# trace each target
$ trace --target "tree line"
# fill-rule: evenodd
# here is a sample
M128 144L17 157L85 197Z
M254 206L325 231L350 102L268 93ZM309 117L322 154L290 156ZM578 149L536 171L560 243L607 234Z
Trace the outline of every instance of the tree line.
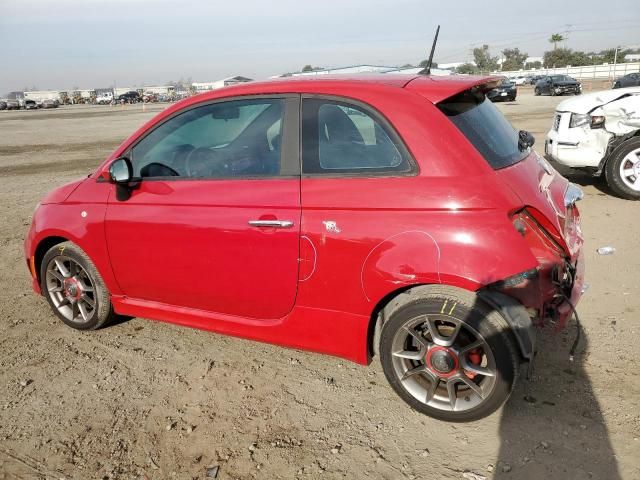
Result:
M571 66L580 66L595 65L605 63L624 63L626 55L633 53L640 53L640 49L633 50L629 49L618 49L617 54L615 49L608 49L597 52L585 52L557 46L566 39L563 35L555 33L547 40L553 44L553 49L545 52L543 56L543 62L525 62L529 56L526 52L522 52L517 48L509 48L502 50L502 63L500 63L500 57L491 55L489 46L485 45L473 49L474 64L470 62L461 65L456 69L457 73L472 74L502 70L507 71L525 70L542 67L549 68Z

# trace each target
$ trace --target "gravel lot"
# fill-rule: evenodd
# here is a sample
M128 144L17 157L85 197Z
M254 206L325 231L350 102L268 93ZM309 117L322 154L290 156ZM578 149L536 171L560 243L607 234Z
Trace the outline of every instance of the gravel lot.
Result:
M581 203L590 289L580 305L585 338L574 363L567 356L576 331L574 325L563 333L543 332L533 382L522 380L504 409L481 422L455 425L438 422L411 411L388 387L377 360L365 368L334 358L270 346L136 318L90 333L75 332L56 319L43 299L32 294L21 247L34 207L46 190L88 173L131 132L161 109L162 105L138 106L70 107L44 111L0 112L0 343L0 478L155 479L201 479L216 472L219 479L290 478L463 479L471 472L485 478L540 479L640 479L640 375L636 364L639 355L640 267L638 204L610 197L603 185L587 177L571 175L572 180L584 186L586 197ZM541 145L559 97L535 97L524 87L516 102L499 105L517 128L531 130ZM617 250L614 256L598 256L595 248L612 244Z

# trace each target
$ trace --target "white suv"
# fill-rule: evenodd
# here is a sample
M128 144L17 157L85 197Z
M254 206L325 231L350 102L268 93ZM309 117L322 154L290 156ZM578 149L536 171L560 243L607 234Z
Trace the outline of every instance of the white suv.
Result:
M608 184L615 194L627 199L640 199L640 87L631 87L593 93L564 100L557 106L552 127L545 140L545 153L548 158L569 167L589 170L595 177L604 173Z

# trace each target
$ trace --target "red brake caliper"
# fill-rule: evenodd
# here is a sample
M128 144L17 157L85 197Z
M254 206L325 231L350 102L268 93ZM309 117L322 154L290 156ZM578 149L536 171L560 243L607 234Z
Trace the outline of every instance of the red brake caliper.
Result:
M477 348L470 351L467 355L469 363L476 365L480 365L482 361L483 352L482 348ZM465 375L471 379L475 378L477 374L476 373L465 370Z

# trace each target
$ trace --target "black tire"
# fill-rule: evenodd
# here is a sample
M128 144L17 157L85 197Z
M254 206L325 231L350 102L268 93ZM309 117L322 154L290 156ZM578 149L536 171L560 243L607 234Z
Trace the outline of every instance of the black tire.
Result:
M540 96L541 93L539 88L537 87L535 87L534 90L534 96Z
M68 241L52 246L44 256L40 266L40 282L43 294L54 312L64 323L73 328L80 330L95 330L109 323L114 318L114 312L110 300L110 294L101 276L88 256L82 249L72 242ZM84 284L90 284L93 290L89 293L94 305L91 316L86 320L74 321L66 317L54 302L54 293L49 291L50 282L51 275L47 276L47 270L53 267L55 260L72 261L82 268L77 275L82 275L85 280Z
M431 285L416 287L398 296L385 310L386 321L382 328L379 351L382 365L385 375L391 386L402 399L416 411L437 419L450 422L466 422L481 419L495 412L508 398L517 380L520 364L520 355L515 343L512 331L502 316L478 298L474 293L451 287ZM477 404L467 410L457 411L431 406L419 400L404 385L394 365L398 355L394 355L394 342L397 337L396 332L403 332L406 325L425 315L440 316L445 308L449 311L449 305L454 306L449 313L449 318L454 318L465 325L460 331L467 326L476 331L491 351L494 360L495 376L479 379L479 386L486 379L491 378L491 387ZM456 361L457 371L462 375L466 374L461 361ZM447 387L448 380L437 380L435 388ZM462 400L469 401L469 392L466 397L456 398L455 405ZM421 360L409 360L419 365ZM435 346L433 343L427 352Z
M627 155L632 151L640 149L640 137L635 136L627 140L617 147L611 154L606 163L605 170L605 176L607 183L613 192L621 198L629 200L640 200L640 191L634 190L624 183L620 170L622 163Z

